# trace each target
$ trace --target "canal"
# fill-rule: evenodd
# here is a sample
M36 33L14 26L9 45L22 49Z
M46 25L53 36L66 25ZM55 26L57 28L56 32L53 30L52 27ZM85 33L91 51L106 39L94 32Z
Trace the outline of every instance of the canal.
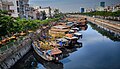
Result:
M36 55L33 50L32 50L26 54L23 58L16 63L11 69L120 69L120 36L116 36L114 35L113 37L113 33L109 32L99 28L95 27L93 26L95 25L89 24L88 25L88 26L86 30L78 31L81 32L83 34L83 38L82 39L78 39L80 40L78 41L82 43L82 47L77 47L69 49L67 49L67 51L65 55L66 55L63 59L58 62L49 62L45 61ZM102 33L100 32L101 30L102 32Z

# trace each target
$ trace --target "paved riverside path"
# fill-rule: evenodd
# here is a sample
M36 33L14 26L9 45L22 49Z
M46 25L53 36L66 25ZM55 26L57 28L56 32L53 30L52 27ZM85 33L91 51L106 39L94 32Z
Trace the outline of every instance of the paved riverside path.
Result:
M111 31L113 31L115 33L120 34L120 22L116 21L111 21L103 19L96 18L88 16L80 15L68 15L71 17L82 17L87 18L87 20L95 24L103 27L110 30Z

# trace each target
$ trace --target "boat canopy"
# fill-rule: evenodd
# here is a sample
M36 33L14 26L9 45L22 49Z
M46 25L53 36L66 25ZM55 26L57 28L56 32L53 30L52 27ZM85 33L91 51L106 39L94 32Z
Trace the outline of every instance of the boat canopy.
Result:
M69 26L73 26L75 24L72 22L67 22L66 25Z
M72 38L73 35L71 34L66 34L66 37Z
M74 35L80 35L78 36L83 35L81 33L77 32L78 33L74 33Z
M66 27L59 25L58 26L54 26L54 28L61 29L66 28Z
M72 28L72 30L79 30L79 28L75 27L77 28Z
M67 42L68 40L64 38L59 38L61 39L55 39L58 41Z
M74 30L70 30L69 32L74 32Z
M70 40L74 39L78 39L78 37L74 37L70 38L68 37L64 37L67 39L72 39Z
M50 55L54 55L62 53L62 51L57 48L53 48L55 49L49 50L46 52Z

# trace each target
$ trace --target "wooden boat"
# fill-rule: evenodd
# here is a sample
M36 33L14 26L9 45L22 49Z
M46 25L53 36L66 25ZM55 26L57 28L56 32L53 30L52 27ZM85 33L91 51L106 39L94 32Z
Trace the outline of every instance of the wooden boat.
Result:
M78 32L77 32L72 35L79 38L77 39L82 38L82 34Z
M57 26L59 25L64 26L68 28L70 28L75 24L72 22L67 22L61 23L61 22L56 25Z
M55 34L60 34L64 36L66 33L67 32L69 31L69 28L65 26L59 25L55 26L54 26L49 30L49 34L54 37L55 36L57 35Z
M79 31L79 28L75 27L76 28L71 28L71 30L74 30L74 33Z
M66 18L66 20L71 22L75 22L77 26L82 26L87 24L87 18L83 18L82 16L82 18L70 17L71 18Z
M71 27L74 26L74 22L67 22L66 25L67 26Z
M71 30L67 33L71 34L74 34L74 30Z
M66 34L66 37L65 38L69 41L69 45L73 45L73 44L77 43L78 37L73 36L73 34Z
M35 40L32 44L32 46L35 52L41 57L45 60L48 61L53 61L61 59L60 58L61 53L62 55L62 51L57 48L54 48L50 50L45 50L41 48L40 43L39 43L36 41Z
M50 62L46 61L37 55L36 52L33 51L33 55L38 62L41 63L46 69L50 68L48 69L63 69L63 63L58 61L56 62ZM33 67L35 63L34 61L33 65Z
M69 42L69 46L74 45L77 43L78 37L74 37L70 38L71 37L65 37Z
M65 25L56 25L58 26L53 26L52 29L59 29L61 31L66 32L66 29L68 32L69 29L70 28Z
M58 38L60 39L56 39L56 41L61 47L65 46L69 46L68 41L67 39L63 38Z

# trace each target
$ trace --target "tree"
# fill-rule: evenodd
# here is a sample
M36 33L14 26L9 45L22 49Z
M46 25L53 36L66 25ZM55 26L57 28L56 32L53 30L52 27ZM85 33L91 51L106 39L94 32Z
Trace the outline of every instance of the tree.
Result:
M5 15L5 13L0 12L1 16L0 14L0 29L1 33L0 31L0 36L3 36L7 34L9 35L14 29L13 30L13 25L14 21L12 17Z

